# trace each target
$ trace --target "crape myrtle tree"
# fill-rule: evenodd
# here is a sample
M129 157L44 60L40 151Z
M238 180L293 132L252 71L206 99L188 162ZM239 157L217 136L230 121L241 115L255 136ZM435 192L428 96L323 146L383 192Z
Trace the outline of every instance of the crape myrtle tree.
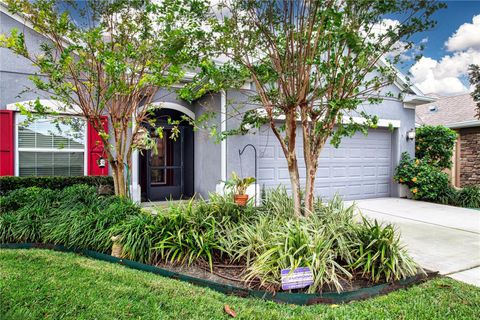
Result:
M208 8L203 0L120 0L98 1L7 0L11 13L20 13L45 39L39 49L27 47L24 34L15 28L7 34L0 35L0 45L7 48L31 61L32 65L38 68L38 74L30 78L36 90L47 93L49 97L62 103L66 109L79 109L88 122L98 131L104 146L112 172L116 194L122 196L128 195L127 183L134 149L141 143L147 148L153 146L152 140L140 124L146 122L155 127L154 119L148 116L156 110L152 105L160 87L169 88L183 78L186 69L194 66L200 53L198 49L203 33L201 25ZM38 99L34 106L37 115L51 111L40 104ZM102 124L102 116L107 116L113 129L108 133ZM162 127L157 127L156 132L161 135Z
M314 203L314 187L320 152L329 137L333 145L338 146L343 136L351 136L357 131L367 132L368 128L376 125L377 118L356 110L363 104L379 104L384 98L397 99L401 98L383 89L395 81L395 69L391 66L398 62L405 51L413 48L412 35L433 27L432 14L444 5L435 1L425 0L406 1L390 0L379 1L363 0L286 1L232 0L221 0L214 19L210 21L212 49L220 57L226 58L226 63L220 66L205 61L196 81L182 91L184 98L193 99L207 91L224 89L248 80L253 82L255 91L250 102L257 105L255 112L245 112L241 127L232 131L244 133L247 128L256 128L267 123L280 144L287 161L296 215L308 215L312 210ZM299 164L296 146L299 139L303 139L303 153L306 170L306 182L304 186L300 185ZM305 189L305 207L301 206L301 189ZM395 16L399 23L388 23L387 16ZM364 121L354 121L355 115L363 117Z
M472 90L471 95L477 106L477 116L480 120L480 66L473 64L469 66L469 78L470 82L473 87L473 92Z

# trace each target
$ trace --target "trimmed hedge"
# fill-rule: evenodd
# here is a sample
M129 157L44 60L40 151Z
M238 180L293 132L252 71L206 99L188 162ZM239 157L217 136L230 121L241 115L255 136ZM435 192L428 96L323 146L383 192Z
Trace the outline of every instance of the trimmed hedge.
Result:
M46 188L54 190L64 189L65 188L74 185L82 184L96 187L100 194L114 194L113 178L109 176L89 176L67 177L38 177L34 176L30 177L24 177L4 176L0 178L0 195L4 195L11 191L21 189L21 188L36 187Z

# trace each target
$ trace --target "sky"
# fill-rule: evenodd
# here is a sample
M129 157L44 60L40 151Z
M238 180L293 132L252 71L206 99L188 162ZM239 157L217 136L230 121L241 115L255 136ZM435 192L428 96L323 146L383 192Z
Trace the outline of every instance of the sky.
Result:
M435 94L441 96L448 96L466 93L470 91L467 74L469 64L480 64L480 0L470 1L445 1L448 7L435 13L436 27L431 30L417 34L412 38L417 44L423 43L425 47L423 52L423 56L420 60L415 62L412 55L408 56L406 63L399 68L408 75L424 94Z

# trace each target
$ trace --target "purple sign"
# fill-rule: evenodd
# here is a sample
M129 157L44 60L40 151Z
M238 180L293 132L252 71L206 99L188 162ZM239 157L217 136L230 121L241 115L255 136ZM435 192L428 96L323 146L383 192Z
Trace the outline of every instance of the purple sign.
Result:
M281 269L281 276L282 290L287 290L304 288L309 286L313 284L313 274L309 267L301 267L293 270L289 269Z

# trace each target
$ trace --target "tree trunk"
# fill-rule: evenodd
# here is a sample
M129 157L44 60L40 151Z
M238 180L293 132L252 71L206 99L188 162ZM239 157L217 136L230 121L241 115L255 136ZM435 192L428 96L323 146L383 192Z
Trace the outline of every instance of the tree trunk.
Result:
M112 176L114 181L115 195L123 197L127 197L127 193L125 181L124 168L123 164L119 164L116 162L112 164L110 164L112 169Z
M297 158L294 152L287 155L288 168L290 176L294 206L294 214L299 217L302 216L301 201L301 192L300 181Z
M306 216L310 215L314 210L315 194L315 182L316 174L318 166L318 156L315 151L314 154L309 155L309 159L305 158L306 168L306 179L305 202L305 214Z

